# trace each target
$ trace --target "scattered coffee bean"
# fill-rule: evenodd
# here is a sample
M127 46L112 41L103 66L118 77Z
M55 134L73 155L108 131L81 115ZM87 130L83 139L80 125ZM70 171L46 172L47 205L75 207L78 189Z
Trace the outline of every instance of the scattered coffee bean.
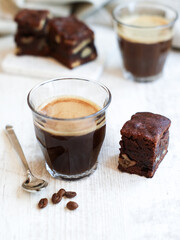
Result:
M64 196L68 198L72 198L76 196L77 195L76 192L68 191L66 191Z
M59 193L54 193L52 196L52 200L53 204L56 204L60 202L62 198L63 197L58 194Z
M41 208L45 208L46 207L48 203L48 199L46 198L44 198L40 200L38 204L38 207Z
M78 204L76 202L72 201L71 201L67 203L66 207L70 210L74 210L78 208Z
M60 189L58 192L58 194L62 197L65 195L66 191L64 189Z
M77 195L76 192L70 191L65 191L65 190L61 188L58 192L53 194L52 197L52 203L55 204L59 203L62 199L63 195L64 196L67 198L72 198L76 196ZM76 210L74 209L78 208L78 204L77 203L73 201L69 201L66 206L69 210ZM48 199L46 198L44 198L40 200L38 204L38 206L41 210L41 208L45 208L48 204Z

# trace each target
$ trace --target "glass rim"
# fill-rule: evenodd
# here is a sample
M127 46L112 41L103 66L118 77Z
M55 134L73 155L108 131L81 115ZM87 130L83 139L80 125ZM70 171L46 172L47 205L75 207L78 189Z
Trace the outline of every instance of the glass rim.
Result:
M139 29L145 29L149 30L156 29L162 29L167 28L173 26L176 21L178 18L178 13L175 9L168 5L159 3L149 2L129 2L131 3L122 4L118 4L114 9L112 15L114 20L124 26ZM146 7L150 5L153 5L155 7L163 7L174 12L175 16L173 20L166 24L157 26L137 26L129 24L123 22L118 19L117 14L121 9L126 8L130 6L137 6L144 5Z
M45 81L38 84L33 87L29 92L27 96L27 101L28 105L32 112L36 114L41 117L51 120L62 121L72 121L83 120L98 116L106 110L110 104L112 97L110 90L103 84L101 83L90 80L85 79L81 78L74 78L70 77L72 78L58 78ZM31 95L33 92L35 90L51 82L60 81L68 81L71 80L76 80L93 83L93 84L97 85L105 90L108 96L108 100L105 106L98 111L93 114L86 116L78 118L57 118L46 115L39 112L33 107L30 101L31 99Z

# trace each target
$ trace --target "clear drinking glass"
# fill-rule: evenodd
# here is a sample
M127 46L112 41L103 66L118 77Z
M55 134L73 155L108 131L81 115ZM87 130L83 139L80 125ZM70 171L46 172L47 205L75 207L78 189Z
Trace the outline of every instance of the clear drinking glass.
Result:
M111 94L107 87L100 83L82 79L72 78L66 78L62 79L56 79L45 82L38 85L31 90L28 96L28 103L33 115L35 131L38 142L39 142L45 158L46 169L52 176L57 178L76 179L90 175L97 168L97 159L105 136L106 126L106 112L111 100ZM95 103L99 107L96 113L84 117L76 118L57 118L48 116L39 111L40 106L46 105L46 104L54 99L58 99L60 97L71 97L80 98Z
M173 27L178 15L175 10L168 6L156 3L144 2L132 2L125 5L120 5L115 8L113 13L114 23L114 27L117 34L119 46L121 54L122 66L123 73L125 77L141 82L145 82L152 81L160 77L167 57L168 52L171 47L172 38L173 34Z

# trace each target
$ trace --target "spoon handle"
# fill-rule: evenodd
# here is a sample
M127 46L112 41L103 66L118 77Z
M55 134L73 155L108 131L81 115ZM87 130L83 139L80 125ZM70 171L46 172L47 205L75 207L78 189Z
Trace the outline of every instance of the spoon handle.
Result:
M5 130L6 128L6 132L9 138L10 139L13 146L20 158L28 174L32 174L30 169L29 168L28 164L22 149L17 137L14 131L13 126L9 125L6 125Z

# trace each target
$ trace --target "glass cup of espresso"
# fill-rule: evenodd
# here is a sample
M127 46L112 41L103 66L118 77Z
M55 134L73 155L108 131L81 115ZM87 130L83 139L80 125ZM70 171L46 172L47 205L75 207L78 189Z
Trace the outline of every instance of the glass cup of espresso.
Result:
M56 178L77 179L87 176L94 172L97 167L97 160L105 136L106 126L106 111L111 101L111 94L107 87L100 83L78 78L63 78L44 82L34 87L28 95L28 104L32 112L36 136L45 158L46 168L50 175Z
M139 82L147 82L155 80L160 77L167 57L168 52L171 47L172 38L173 34L173 27L178 15L176 11L170 7L165 5L147 2L132 2L126 5L119 5L114 9L113 13L114 23L114 27L118 37L118 41L121 54L123 75L126 77L124 78L132 79Z

